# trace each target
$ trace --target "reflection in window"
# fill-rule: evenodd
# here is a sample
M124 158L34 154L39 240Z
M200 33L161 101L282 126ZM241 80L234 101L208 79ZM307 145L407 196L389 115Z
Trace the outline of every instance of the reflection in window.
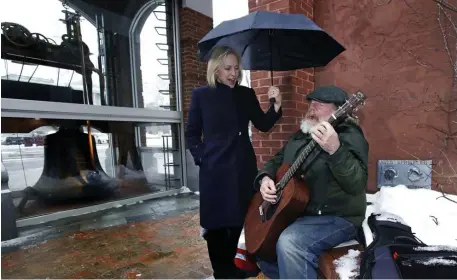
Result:
M2 90L2 97L48 101L80 103L83 89L83 79L81 74L64 66L80 62L80 52L74 55L74 59L70 59L68 54L61 57L57 54L65 49L63 42L67 32L66 24L60 20L65 19L64 9L74 13L75 11L67 6L63 7L62 2L55 0L30 1L26 0L11 1L3 8L2 25L2 47L10 47L6 50L2 49L2 65L0 65L0 74L2 81L2 87L9 90ZM81 17L80 24L83 42L87 45L90 54L87 62L86 69L91 64L98 69L97 59L98 55L97 30L93 24ZM94 72L88 72L92 83L91 87L94 105L101 105L100 80L98 75ZM66 95L76 95L71 97L61 97L65 93L61 90L56 94L42 93L47 96L37 96L37 92L57 90L53 87L33 87L37 84L55 86L61 88L72 88L74 93L65 92ZM22 57L38 57L57 62L49 65L27 61L26 63ZM33 40L22 41L31 36L42 44L38 47L34 47L28 51L25 45L30 45ZM28 83L26 90L22 89L19 95L15 89L19 86L17 82ZM21 93L29 89L37 89L31 94ZM39 21L36 17L37 11L40 11ZM11 54L5 58L4 53ZM11 81L6 84L5 80ZM72 51L77 52L77 48Z
M13 192L23 191L26 187L36 184L43 171L44 161L44 154L45 150L44 146L46 136L56 133L59 128L54 126L42 126L28 133L2 133L2 143L1 154L3 162L8 171L10 180L9 187ZM95 139L96 146L102 169L113 177L112 156L109 145L109 134L102 133L96 129L92 129L92 134ZM87 127L83 127L83 132L87 134Z
M180 166L179 137L172 132L178 130L174 124L138 124L126 122L91 121L93 122L61 120L2 118L2 131L11 133L2 133L2 162L9 176L8 186L13 191L14 202L20 217L36 215L86 206L93 204L182 187ZM88 124L92 138L88 134ZM139 137L134 136L139 130Z

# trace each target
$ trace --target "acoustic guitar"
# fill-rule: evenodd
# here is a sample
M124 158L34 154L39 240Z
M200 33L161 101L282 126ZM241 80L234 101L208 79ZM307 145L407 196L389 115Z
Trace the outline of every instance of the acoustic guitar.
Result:
M282 178L276 183L277 197L277 201L273 204L263 200L260 191L256 193L251 201L247 214L244 227L246 248L249 254L255 255L265 260L276 261L276 243L282 231L304 213L309 200L309 190L303 180L294 177L295 172L299 169L317 145L315 141L311 140L300 153L292 165L282 164L276 173L276 178ZM359 90L353 96L337 109L335 113L329 118L328 122L333 125L344 116L354 111L357 111L359 106L363 104L366 96Z

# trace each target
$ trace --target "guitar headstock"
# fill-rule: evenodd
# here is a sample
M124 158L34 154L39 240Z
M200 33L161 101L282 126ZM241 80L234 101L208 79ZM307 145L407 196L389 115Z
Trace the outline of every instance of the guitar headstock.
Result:
M350 114L359 110L361 106L365 104L366 97L364 93L359 90L349 98L344 104L339 107L335 114L338 117L345 115Z
M345 103L338 108L338 111L341 111L341 115L349 114L353 112L357 112L364 104L365 106L365 98L366 100L365 94L361 91L359 90L351 96Z
M354 99L353 102L353 107L352 111L355 112L359 110L360 108L361 107L365 105L366 96L365 95L362 91L359 90L354 94L352 98Z

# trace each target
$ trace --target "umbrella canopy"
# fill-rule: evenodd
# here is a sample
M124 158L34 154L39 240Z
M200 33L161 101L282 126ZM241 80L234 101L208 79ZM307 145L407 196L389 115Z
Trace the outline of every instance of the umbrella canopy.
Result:
M209 60L211 52L215 46L229 46L236 50L242 57L243 68L247 70L262 70L281 71L294 70L304 68L324 66L346 49L308 18L300 14L289 14L264 11L257 11L240 18L223 22L206 34L198 43L200 59L205 61Z

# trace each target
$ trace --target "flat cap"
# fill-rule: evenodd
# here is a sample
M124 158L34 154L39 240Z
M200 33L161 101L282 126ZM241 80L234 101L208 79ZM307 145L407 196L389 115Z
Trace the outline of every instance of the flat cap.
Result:
M316 89L307 95L306 97L307 101L314 100L324 103L332 103L336 105L337 106L339 106L345 103L348 99L348 95L345 91L340 88L336 86L323 86L325 87L320 87Z

